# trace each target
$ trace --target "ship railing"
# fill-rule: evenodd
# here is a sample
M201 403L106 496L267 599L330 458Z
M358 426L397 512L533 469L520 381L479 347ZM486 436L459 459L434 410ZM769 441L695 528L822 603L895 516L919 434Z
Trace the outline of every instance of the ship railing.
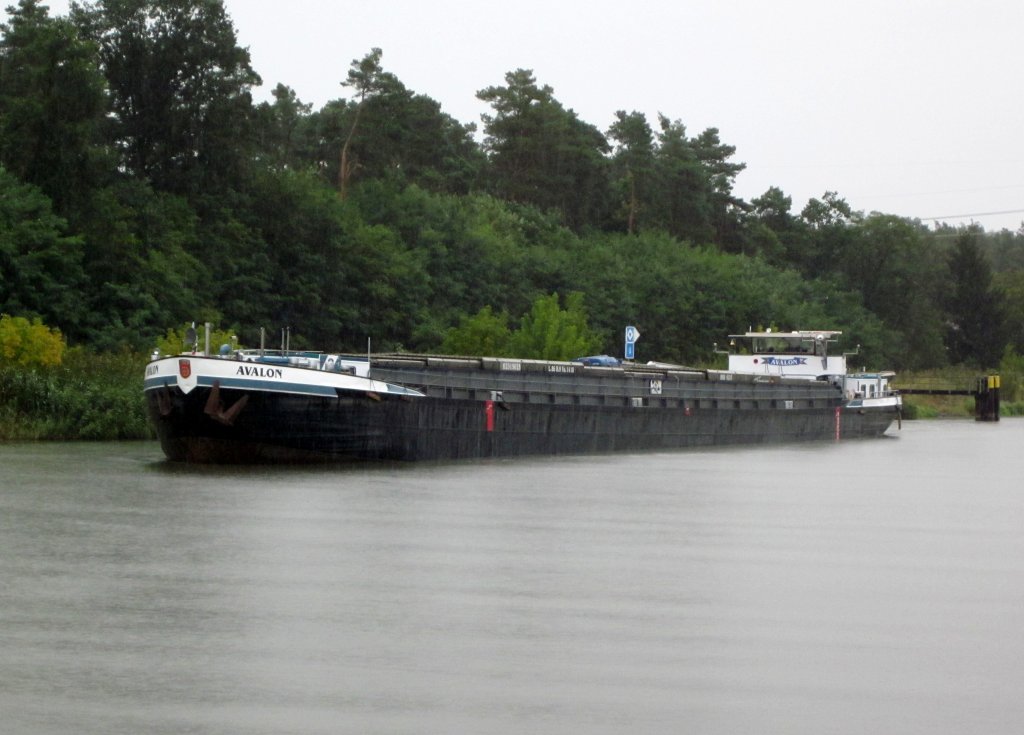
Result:
M752 382L737 381L730 384L704 373L687 373L646 371L642 373L609 370L585 371L578 375L570 391L557 375L542 373L490 372L468 373L460 370L438 370L434 368L405 366L391 369L377 362L373 371L380 379L397 382L430 393L438 391L469 397L482 391L500 393L506 398L525 395L575 397L589 401L593 399L629 399L639 397L722 398L723 385L730 385L729 397L738 400L763 399L763 391ZM820 383L800 380L783 383L788 397L821 398L824 386Z

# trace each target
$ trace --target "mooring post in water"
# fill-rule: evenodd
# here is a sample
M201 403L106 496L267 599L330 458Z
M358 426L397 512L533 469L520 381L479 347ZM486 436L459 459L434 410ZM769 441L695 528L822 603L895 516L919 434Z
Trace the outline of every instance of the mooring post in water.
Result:
M999 421L1000 405L999 395L1000 391L1000 376L995 375L977 378L977 389L975 393L975 416L977 421Z

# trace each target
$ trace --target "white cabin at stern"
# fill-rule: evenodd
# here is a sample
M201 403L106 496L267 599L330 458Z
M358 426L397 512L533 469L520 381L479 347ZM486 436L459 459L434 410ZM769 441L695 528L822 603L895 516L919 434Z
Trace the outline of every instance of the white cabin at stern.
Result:
M842 391L845 409L860 412L878 413L887 416L899 416L902 406L902 397L891 387L892 371L847 373L847 357L855 353L830 354L831 347L837 343L841 331L809 331L775 332L766 330L762 332L751 332L729 336L728 369L733 372L769 378L774 376L808 380L827 381Z
M751 332L729 336L728 365L729 371L746 374L776 376L814 380L823 379L827 376L846 376L846 355L829 355L829 347L837 342L841 331L809 331L775 332L768 330L763 332Z

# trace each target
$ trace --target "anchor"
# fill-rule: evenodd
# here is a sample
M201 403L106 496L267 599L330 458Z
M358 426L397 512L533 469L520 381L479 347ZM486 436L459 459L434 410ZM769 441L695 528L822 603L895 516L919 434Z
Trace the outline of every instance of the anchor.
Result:
M169 387L165 384L162 389L157 391L156 394L158 410L162 418L163 417L167 417L173 412L173 405L171 393Z
M244 395L233 404L229 409L225 410L220 397L220 385L219 381L214 381L212 388L204 409L204 412L214 420L226 426L232 426L235 420L247 403L249 398L248 394Z

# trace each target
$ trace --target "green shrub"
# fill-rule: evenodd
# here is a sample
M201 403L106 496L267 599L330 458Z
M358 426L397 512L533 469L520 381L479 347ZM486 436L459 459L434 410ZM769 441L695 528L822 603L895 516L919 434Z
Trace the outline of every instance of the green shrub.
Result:
M1000 415L1007 417L1015 417L1024 416L1024 401L1017 401L1013 402L1000 402Z
M1013 347L1008 347L999 365L1001 399L1005 402L1024 401L1024 356L1017 354Z
M597 351L601 342L600 336L589 327L581 293L572 292L564 300L566 307L562 307L557 293L539 297L534 301L530 311L521 317L519 328L514 330L508 328L508 314L504 312L494 314L490 306L485 306L475 316L463 318L459 326L449 330L440 349L452 354L507 356L532 359L568 360Z
M63 364L57 367L0 366L0 439L111 440L151 438L152 434L146 419L142 382L145 358L131 353L97 354L74 348L68 351Z
M31 321L23 317L13 317L7 314L0 314L0 365L10 365L26 367L38 366L47 367L60 365L66 346L60 331L46 326L37 317Z

